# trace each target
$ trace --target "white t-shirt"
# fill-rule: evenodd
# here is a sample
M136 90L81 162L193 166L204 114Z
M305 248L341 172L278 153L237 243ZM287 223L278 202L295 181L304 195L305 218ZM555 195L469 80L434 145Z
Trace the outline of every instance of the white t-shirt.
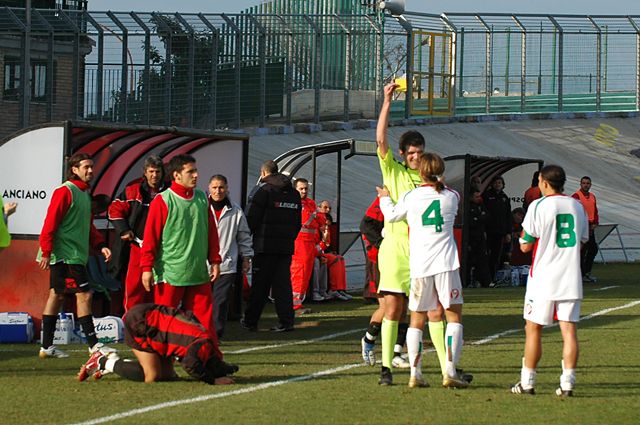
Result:
M459 197L458 193L450 189L446 188L439 194L434 187L425 185L410 191L403 195L395 206L389 197L380 198L380 206L386 221L392 222L402 220L406 217L409 228L410 262L410 278L416 278L431 276L447 271L455 270L459 268L458 252L453 233L453 225L458 209Z
M526 299L539 300L575 300L583 298L580 260L581 242L585 242L589 239L588 228L588 221L583 207L578 201L569 196L558 194L543 197L534 201L529 207L522 225L524 232L519 241L529 243L535 242L533 254L533 259L527 284Z

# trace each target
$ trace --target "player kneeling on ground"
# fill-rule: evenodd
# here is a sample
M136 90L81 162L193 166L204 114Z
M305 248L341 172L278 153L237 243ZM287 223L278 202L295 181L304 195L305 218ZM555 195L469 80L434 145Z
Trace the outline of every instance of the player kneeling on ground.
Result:
M541 335L543 326L552 324L555 316L559 322L563 343L562 374L560 378L560 386L556 391L557 396L571 396L573 392L578 355L577 323L580 316L581 301L583 294L580 260L581 256L581 245L589 240L587 215L581 204L570 196L562 195L566 176L564 170L555 164L543 167L539 174L539 186L543 197L532 202L528 209L522 225L523 229L520 239L520 247L523 252L528 252L536 248L527 283L523 316L526 321L525 328L525 348L520 381L511 387L511 392L515 394L535 394L536 368L542 354Z
M185 370L190 376L207 383L220 385L233 384L234 380L228 376L239 370L238 366L226 363L218 355L218 348L208 332L197 320L191 312L155 304L139 304L129 310L124 318L125 326L125 342L131 348L138 361L120 359L116 353L96 351L79 371L78 380L83 381L93 375L95 380L101 378L104 374L113 372L127 379L142 382L151 382L171 380L177 377L173 365L174 358L178 359Z
M423 330L430 311L438 310L439 302L445 310L445 315L448 323L446 327L446 364L442 383L443 387L466 388L469 384L470 379L465 379L461 371L456 369L463 345L463 328L461 321L463 299L461 282L459 272L459 260L453 233L453 225L458 210L459 198L458 193L445 187L441 180L445 169L444 161L437 154L425 153L420 156L419 171L423 184L402 196L394 207L387 189L376 188L380 197L380 205L385 218L388 222L395 222L406 218L409 228L409 255L411 286L408 306L411 313L410 326L407 332L407 346L411 368L410 388L429 386L422 377L421 363Z

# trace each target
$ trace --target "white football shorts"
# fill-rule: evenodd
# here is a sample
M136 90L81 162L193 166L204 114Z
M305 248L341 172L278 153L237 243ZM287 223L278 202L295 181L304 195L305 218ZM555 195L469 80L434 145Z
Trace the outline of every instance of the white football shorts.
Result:
M544 300L534 300L525 298L523 317L527 320L543 326L552 324L555 320L567 322L578 322L580 317L581 300L564 300L560 301Z
M408 306L410 311L414 311L423 312L436 309L439 301L446 310L453 304L463 304L462 282L460 278L459 269L430 276L411 279L411 287Z

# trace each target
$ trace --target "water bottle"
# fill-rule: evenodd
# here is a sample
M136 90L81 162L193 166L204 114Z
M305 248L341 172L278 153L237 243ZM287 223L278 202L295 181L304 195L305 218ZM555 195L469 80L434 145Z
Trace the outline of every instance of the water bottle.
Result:
M511 285L514 286L519 286L519 272L518 268L512 268L511 273Z

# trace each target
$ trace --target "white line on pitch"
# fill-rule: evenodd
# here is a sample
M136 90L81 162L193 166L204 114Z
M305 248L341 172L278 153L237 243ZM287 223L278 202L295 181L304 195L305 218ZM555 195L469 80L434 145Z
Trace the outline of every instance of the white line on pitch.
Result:
M595 289L592 290L594 291L602 291L606 290L621 287L619 286L608 286L604 287Z
M117 420L162 409L172 407L231 396L245 394L294 382L298 382L310 380L318 377L330 375L365 365L362 363L356 363L342 366L301 376L261 384L245 388L213 394L204 395L187 399L177 400L156 404L142 408L134 409L120 413L77 423L72 425L93 425ZM604 309L581 318L580 321L584 321L616 311L636 306L640 304L640 299L621 306ZM498 333L477 341L472 342L470 345L482 345L504 336L522 331L522 329L513 329ZM338 336L350 333L354 333L362 330L355 330L334 334ZM329 336L314 339L319 340L324 339L328 339ZM305 340L309 342L315 341L314 340Z
M136 409L108 416L77 423L76 425L90 425L103 423L118 420L136 415L171 407L172 407L236 395L245 394L290 383L310 380L319 377L329 375L362 366L364 364L358 363L338 367L303 376L300 376L287 379L269 382L241 389L224 392L220 393L205 395L188 399L178 400L158 404L142 408Z
M224 355L231 354L241 354L249 352L282 347L298 345L302 345L325 340L333 339L338 337L355 333L363 331L365 329L355 329L352 330L336 333L320 337L311 339L295 341L279 344L274 344L262 346L253 347L242 349L230 351L224 351Z

